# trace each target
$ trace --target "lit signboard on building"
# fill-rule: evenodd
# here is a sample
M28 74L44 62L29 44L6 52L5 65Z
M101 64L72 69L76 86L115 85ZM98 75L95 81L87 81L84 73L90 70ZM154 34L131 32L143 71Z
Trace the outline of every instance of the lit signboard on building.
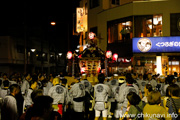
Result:
M79 32L83 32L84 28L83 23L83 16L84 12L83 14L83 8L77 8L76 11L76 31Z
M142 38L133 38L133 43L132 45L133 49L133 53L139 53L156 52L180 52L180 37L146 37Z

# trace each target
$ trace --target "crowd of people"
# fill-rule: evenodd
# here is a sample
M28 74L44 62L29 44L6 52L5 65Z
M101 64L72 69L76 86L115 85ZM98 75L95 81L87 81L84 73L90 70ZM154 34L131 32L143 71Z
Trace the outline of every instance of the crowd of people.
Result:
M8 77L7 73L0 73L0 100L1 120L96 120L101 119L105 120L109 119L114 120L173 120L180 120L180 78L176 72L172 75L165 76L161 75L153 75L149 73L144 75L135 73L125 73L115 74L109 77L105 77L102 73L98 75L98 82L94 84L90 83L87 79L85 74L75 76L75 81L68 85L68 80L61 74L59 75L51 74L47 76L46 74L31 74L29 73L22 75L19 73L14 73Z

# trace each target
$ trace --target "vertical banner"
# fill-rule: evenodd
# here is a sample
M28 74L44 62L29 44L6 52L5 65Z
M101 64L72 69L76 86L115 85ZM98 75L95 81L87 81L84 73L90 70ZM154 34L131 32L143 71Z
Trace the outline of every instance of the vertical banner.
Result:
M84 11L83 13L83 8L76 8L76 30L79 34L79 32L83 32L84 28L83 23L83 17Z

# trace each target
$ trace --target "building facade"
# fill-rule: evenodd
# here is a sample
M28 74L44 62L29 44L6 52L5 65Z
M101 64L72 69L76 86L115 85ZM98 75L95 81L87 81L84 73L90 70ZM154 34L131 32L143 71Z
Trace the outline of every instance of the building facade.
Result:
M86 19L87 26L87 30L83 31L83 36L86 36L86 32L95 32L97 36L98 40L98 47L105 51L110 50L114 53L117 53L119 57L117 62L110 65L113 71L119 71L133 69L134 72L141 73L158 73L167 75L168 74L173 74L173 72L179 72L180 68L179 63L179 48L175 51L170 51L150 52L133 52L133 42L135 38L150 38L156 38L156 41L159 41L165 37L180 36L180 10L179 6L180 2L179 0L83 0L80 2L80 6L86 10L87 21ZM160 56L161 65L157 64L158 60L157 56ZM123 62L127 60L129 62ZM85 41L86 37L83 38Z
M35 73L33 72L40 73L48 73L46 74L57 72L59 71L60 72L64 70L66 66L65 63L65 57L66 57L65 53L59 53L56 51L54 46L51 46L49 42L45 40L43 42L41 39L35 38L29 38L26 42L26 46L24 39L18 38L20 37L6 36L0 36L0 52L1 50L0 59L0 71L9 75L15 72L26 73L24 72Z

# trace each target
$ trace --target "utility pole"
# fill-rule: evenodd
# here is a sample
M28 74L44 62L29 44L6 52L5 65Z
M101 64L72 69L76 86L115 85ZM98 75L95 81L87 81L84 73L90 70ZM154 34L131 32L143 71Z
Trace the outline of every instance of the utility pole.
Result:
M24 2L24 73L28 72L27 71L27 30L26 17L26 2Z

